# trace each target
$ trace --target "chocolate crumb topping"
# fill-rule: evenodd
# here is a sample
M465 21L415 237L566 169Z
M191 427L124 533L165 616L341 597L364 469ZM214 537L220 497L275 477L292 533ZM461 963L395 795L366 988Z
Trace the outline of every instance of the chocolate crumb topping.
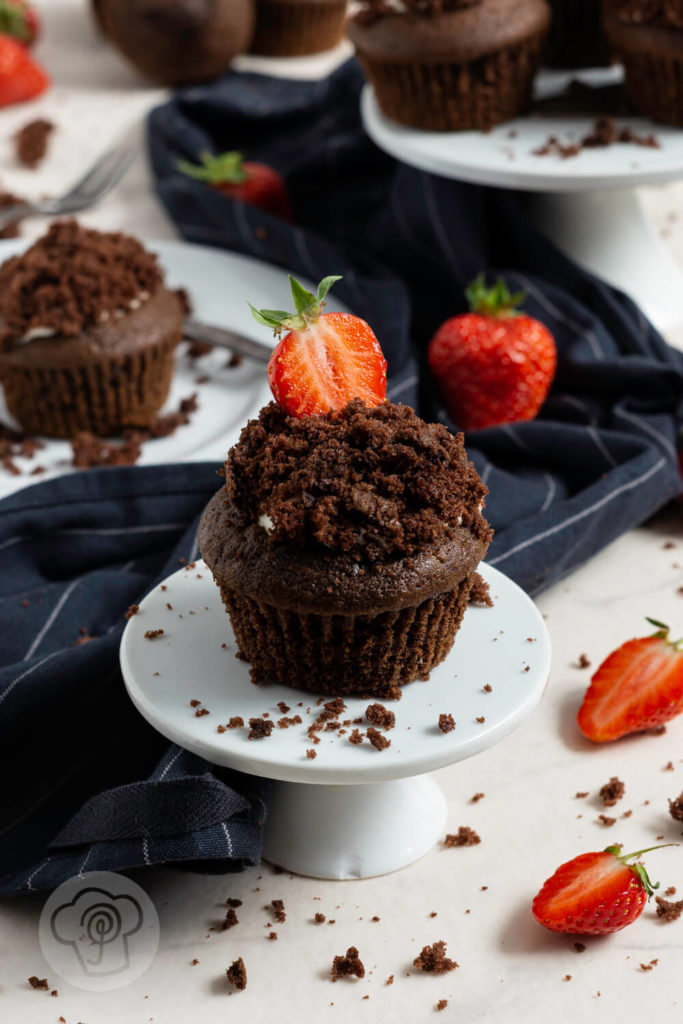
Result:
M247 983L247 977L246 968L242 957L238 957L226 971L226 975L228 983L235 986L236 990L245 990Z
M15 148L17 160L26 167L34 170L46 155L49 136L55 129L55 125L50 121L43 119L37 119L25 125L15 136Z
M599 823L606 827L610 827L614 825L617 819L613 817L608 816L604 814L599 814L597 819Z
M135 604L129 605L129 607L125 615L126 622L135 615L137 615L139 611L139 605Z
M366 719L374 725L387 730L394 728L395 724L395 714L380 703L375 703L368 706L365 713Z
M424 972L435 973L437 974L449 972L457 968L458 964L446 956L446 941L440 940L429 946L424 946L419 956L414 959L413 963L415 967Z
M387 739L386 736L379 732L376 728L371 727L366 730L366 735L372 746L379 751L381 751L387 748L391 745L391 740Z
M355 745L361 744L363 741L363 736L359 729L355 728L351 733L349 737L349 742Z
M286 543L351 554L371 562L412 555L427 545L450 538L461 524L479 538L489 538L492 532L478 510L487 492L465 453L462 435L452 436L443 425L423 423L409 407L386 403L370 409L355 399L340 412L294 419L272 402L244 428L226 463L226 487L233 504L251 522L261 522L272 544Z
M599 794L605 807L613 806L622 798L625 792L625 785L618 777L611 777L608 783L604 784L600 789Z
M478 572L474 574L474 580L469 597L469 603L476 605L488 607L493 607L493 602L490 593L489 585Z
M234 716L229 719L227 724L227 728L230 729L240 728L244 727L244 719L240 716Z
M7 260L0 268L0 344L6 351L21 341L32 328L51 329L61 337L75 337L115 315L119 310L128 311L156 290L163 280L156 256L146 251L138 240L119 233L103 233L81 227L75 220L54 222L45 235L22 254Z
M482 841L476 831L469 827L464 826L460 826L456 834L446 834L444 843L447 848L470 846L479 844Z
M164 630L161 628L157 629L150 629L145 632L144 637L149 640L154 640L164 635Z
M331 978L334 983L343 977L354 976L361 979L365 976L365 969L363 964L359 957L359 952L356 947L352 946L347 949L345 956L339 955L335 956L333 962L331 970Z
M256 740L269 737L274 727L273 721L262 718L249 718L250 729L248 736L248 740Z
M456 723L451 713L443 713L439 715L438 726L441 732L448 733L456 728Z
M32 976L27 979L30 986L35 989L39 989L48 990L49 986L47 978L40 979L36 976Z
M677 920L683 912L683 900L677 901L669 901L659 896L654 897L657 905L656 910L657 917L666 922L671 922Z
M448 999L442 998L437 1002L436 1007L436 1011L441 1011L445 1009L448 1005Z
M674 800L669 799L669 813L674 820L683 821L683 792Z
M284 907L284 900L279 899L272 900L267 909L272 909L275 920L279 923L284 923L286 919L286 915Z
M227 912L224 920L222 924L222 930L227 930L235 926L239 923L235 910L231 907Z
M238 908L243 905L243 901L238 898L227 898L226 901L226 906L233 908Z

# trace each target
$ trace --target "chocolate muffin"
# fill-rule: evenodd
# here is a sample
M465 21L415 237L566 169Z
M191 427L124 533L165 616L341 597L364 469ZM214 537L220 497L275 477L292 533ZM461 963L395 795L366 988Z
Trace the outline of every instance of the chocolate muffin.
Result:
M360 9L346 27L384 115L400 123L435 131L486 129L518 115L527 106L551 17L546 0L401 0L400 9L384 0L361 0Z
M465 453L462 435L453 436L441 425L424 423L410 408L386 402L372 408L355 398L340 412L293 418L273 402L246 426L227 458L225 486L211 500L200 521L199 548L218 585L243 657L250 661L256 680L269 680L319 693L396 696L398 686L426 676L449 652L464 613L477 568L493 535L480 510L487 491Z
M177 85L207 81L217 77L227 70L234 56L247 51L254 30L254 0L94 0L95 16L101 28L116 47L144 75L164 85Z
M549 67L567 68L603 66L609 64L610 50L602 28L602 0L549 0L552 10L552 24L545 51L544 61Z
M683 0L604 0L604 28L610 44L625 67L627 94L633 105L646 115L663 122L683 126Z
M346 16L346 0L256 0L256 28L250 51L255 54L269 56L303 56L331 49L339 43L343 35Z
M27 433L69 439L82 430L106 437L128 427L149 425L167 398L174 369L174 350L181 339L184 310L183 297L166 289L157 259L135 239L122 234L106 234L80 227L75 221L54 222L47 234L21 255L10 259L0 267L0 377L9 411Z

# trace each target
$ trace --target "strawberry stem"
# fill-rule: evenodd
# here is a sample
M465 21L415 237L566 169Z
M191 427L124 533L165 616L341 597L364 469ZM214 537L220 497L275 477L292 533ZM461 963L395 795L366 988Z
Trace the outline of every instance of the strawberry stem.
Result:
M643 849L626 855L621 854L621 847L616 845L607 847L605 851L610 853L616 857L621 863L629 867L636 875L640 881L649 899L654 895L655 890L660 887L660 883L652 883L643 864L629 864L628 861L647 853L663 848L680 845L676 843L670 843L666 844L662 844Z
M10 35L23 43L28 43L31 39L31 32L28 23L25 10L8 0L0 0L0 33Z
M260 324L272 328L275 334L279 335L283 329L302 331L319 319L328 293L335 282L341 280L341 276L327 276L320 281L315 295L304 288L293 276L289 275L290 287L293 301L296 312L293 314L287 311L263 309L259 310L249 303L253 316Z
M249 177L244 168L242 152L232 151L215 155L203 150L199 155L199 165L183 160L177 161L177 167L181 172L194 179L211 185L228 184L238 185L244 183Z
M520 305L526 297L526 292L522 291L515 293L510 292L504 280L500 277L493 287L487 288L484 274L480 273L465 290L465 294L470 306L471 311L485 316L497 318L507 318L519 315L519 311L516 307Z

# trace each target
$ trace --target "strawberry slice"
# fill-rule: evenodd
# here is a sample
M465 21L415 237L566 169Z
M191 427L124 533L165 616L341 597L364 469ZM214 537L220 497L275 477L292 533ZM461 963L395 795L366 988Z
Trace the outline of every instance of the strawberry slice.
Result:
M49 78L42 68L32 57L26 47L11 36L0 34L0 107L31 100L46 90L50 83Z
M272 328L277 335L287 330L276 347L268 365L269 382L274 398L284 411L297 418L340 410L354 398L361 399L367 406L376 406L386 399L386 362L376 337L368 324L357 316L343 313L320 313L329 289L341 277L335 276L323 278L314 296L290 275L290 283L296 314L283 311L250 309L258 322Z
M532 913L536 920L551 931L573 934L603 935L618 931L635 921L641 914L647 901L660 884L652 885L643 864L628 864L630 860L659 847L653 847L622 856L620 846L611 846L602 851L580 855L560 866L546 882L533 900Z
M658 630L650 637L630 640L609 655L594 674L577 716L579 727L587 737L597 742L614 740L631 733L644 731L661 725L683 711L683 640L669 642L669 628L656 620L647 618Z

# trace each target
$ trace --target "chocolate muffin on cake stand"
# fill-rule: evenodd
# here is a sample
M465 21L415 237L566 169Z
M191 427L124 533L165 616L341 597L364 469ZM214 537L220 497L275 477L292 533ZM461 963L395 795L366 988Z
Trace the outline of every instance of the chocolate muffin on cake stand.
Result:
M501 572L482 564L479 569L490 588L493 607L469 606L452 650L427 681L416 681L403 688L401 701L383 703L396 717L391 729L367 720L365 713L373 698L343 698L344 707L327 717L321 730L309 730L331 697L321 698L283 685L253 685L248 664L236 657L237 645L210 570L199 560L169 577L141 602L138 613L129 619L121 643L121 668L128 693L143 717L164 736L214 764L275 780L265 827L263 855L270 862L305 876L333 879L367 878L404 867L428 852L446 830L446 804L442 792L428 773L479 754L503 739L532 713L542 696L550 670L550 642L542 617L531 600ZM374 726L389 744L373 746L365 731ZM355 730L363 737L360 743L349 741Z
M437 175L467 182L529 192L529 218L564 252L588 270L630 295L658 328L663 330L683 325L683 273L647 223L635 190L639 186L670 182L683 178L683 131L637 116L615 117L616 130L629 129L642 143L632 142L582 148L573 156L570 149L592 134L597 114L570 115L559 111L572 79L601 92L620 85L623 70L614 67L571 72L541 72L536 81L537 112L499 125L486 133L475 131L452 133L430 132L400 125L383 116L370 85L364 88L361 106L365 129L378 146L405 163ZM657 145L644 145L653 135ZM560 146L548 142L554 136Z

